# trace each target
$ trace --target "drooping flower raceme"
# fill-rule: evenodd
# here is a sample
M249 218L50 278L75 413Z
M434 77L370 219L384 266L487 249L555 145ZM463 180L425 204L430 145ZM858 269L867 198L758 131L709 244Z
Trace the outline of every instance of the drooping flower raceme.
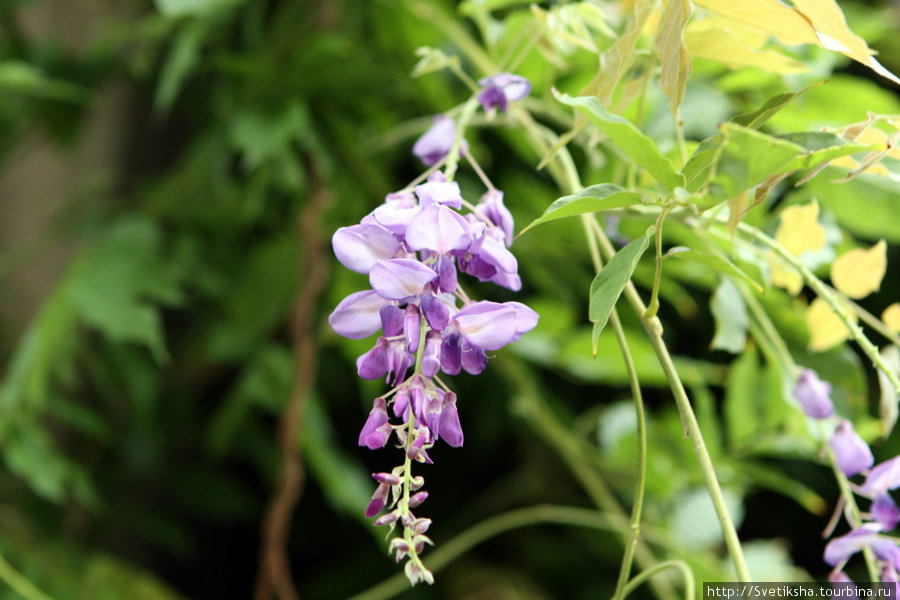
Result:
M538 314L520 302L472 301L459 284L460 272L516 291L521 288L517 262L510 250L514 224L500 191L492 188L474 206L464 202L458 185L438 170L413 189L386 196L385 202L356 225L340 228L332 238L335 255L349 270L368 275L371 289L353 293L339 303L328 319L337 334L359 340L380 333L372 348L357 359L358 375L365 379L385 378L392 390L376 398L359 436L359 445L374 449L383 448L393 436L406 453L404 463L389 473L374 473L378 485L365 514L371 518L388 509L374 524L403 527L403 536L394 538L389 545L398 562L408 557L404 570L411 583L434 580L419 557L425 546L433 542L425 535L432 521L414 516L412 511L427 498L422 477L412 475L411 462L432 463L428 450L441 440L451 447L463 446L464 438L455 394L441 381L440 374L481 373L488 363L489 354L520 338L537 324ZM451 119L440 120L421 138L414 151L426 164L438 162L449 150L454 129ZM460 212L464 204L472 208L465 216Z

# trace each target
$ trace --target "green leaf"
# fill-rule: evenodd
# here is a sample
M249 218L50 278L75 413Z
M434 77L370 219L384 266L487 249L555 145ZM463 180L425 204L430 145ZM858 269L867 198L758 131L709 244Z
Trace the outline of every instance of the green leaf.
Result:
M587 117L589 121L601 130L616 145L667 189L672 190L685 185L685 177L676 171L671 161L660 152L653 140L641 132L633 123L622 117L608 113L596 97L574 97L554 91L554 95L558 101L573 107Z
M647 230L646 234L634 240L614 255L595 277L591 285L589 311L589 318L594 324L592 336L593 353L596 357L597 341L619 297L630 279L639 260L648 247L652 236L655 232L655 225Z
M841 157L861 152L866 152L884 148L881 144L866 145L848 141L841 137L831 133L819 132L798 132L776 136L777 138L799 145L805 148L807 152L794 158L789 162L787 170L797 170L814 168L825 162Z
M714 168L715 175L709 187L710 197L697 203L701 209L705 209L731 198L761 183L771 176L791 170L790 164L795 157L805 153L805 149L800 145L744 127L731 123L724 123L720 127L725 139Z
M710 300L711 311L717 328L711 345L713 349L724 350L738 355L744 351L746 342L747 328L749 323L746 306L740 292L731 280L727 278L723 278Z
M665 254L663 258L668 258L672 257L700 264L730 276L736 277L745 281L762 293L764 289L753 279L733 263L727 259L718 255L709 254L682 246L672 248Z
M160 317L155 303L176 304L181 298L179 283L181 275L178 268L170 264L160 252L161 232L154 222L131 217L116 223L97 240L74 264L64 283L66 297L80 318L115 342L133 342L147 346L159 362L167 357Z
M591 186L571 195L562 197L553 202L540 217L533 221L521 231L519 235L542 223L571 216L621 208L641 203L646 200L639 194L625 189L613 184L600 184Z
M31 64L19 61L1 61L0 66L0 90L5 90L29 94L36 96L68 101L81 101L86 100L88 94L86 89L64 80L50 78L39 68Z
M738 125L754 129L758 129L770 119L798 97L814 86L810 86L798 92L789 92L776 95L765 102L762 107L752 112L735 116L730 121Z
M172 106L185 83L193 71L199 67L202 45L207 29L203 21L192 22L178 33L162 67L154 100L154 108L159 111L168 111Z

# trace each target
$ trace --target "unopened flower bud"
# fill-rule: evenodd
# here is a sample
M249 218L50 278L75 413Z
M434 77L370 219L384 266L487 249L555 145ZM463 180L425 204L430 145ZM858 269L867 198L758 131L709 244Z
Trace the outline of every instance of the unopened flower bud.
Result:
M830 397L832 386L827 382L820 380L816 373L810 369L805 369L801 374L794 388L793 393L806 414L811 418L822 419L829 417L834 413L834 407Z
M393 486L400 484L400 480L398 476L391 473L373 473L372 476L375 480L388 485Z
M408 505L410 508L414 508L422 504L426 500L428 496L428 492L423 491L415 494L410 497Z
M428 529L432 523L431 519L425 518L416 519L412 524L410 528L417 534L424 534Z
M390 512L378 518L374 523L375 526L388 525L392 524L396 522L398 518L397 512Z
M841 420L829 442L834 452L837 465L848 478L872 467L874 463L874 458L868 445L854 432L852 424L847 420Z
M389 491L389 486L383 483L378 485L365 513L367 518L373 517L381 511L385 506Z

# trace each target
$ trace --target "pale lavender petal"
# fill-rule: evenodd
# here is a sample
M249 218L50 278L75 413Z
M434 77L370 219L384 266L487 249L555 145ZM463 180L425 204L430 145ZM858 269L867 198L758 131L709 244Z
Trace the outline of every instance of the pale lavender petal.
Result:
M449 153L455 140L455 125L452 119L443 115L439 115L433 118L433 123L429 128L415 143L412 150L413 154L418 157L425 166L431 166L437 163ZM465 152L469 149L466 140L461 141L461 150Z
M436 181L430 181L416 186L415 193L419 200L419 204L423 209L435 203L451 207L459 210L462 206L462 198L459 186L457 182Z
M891 496L886 493L876 496L870 509L872 516L882 527L882 531L889 531L895 528L900 521L900 509L894 501Z
M403 300L420 294L425 290L426 286L436 278L436 273L429 267L415 260L409 259L391 259L377 262L371 269L369 279L373 289L383 298L394 300Z
M372 290L366 290L351 294L341 301L329 317L328 321L334 331L340 335L352 339L363 339L372 335L381 329L380 309L391 302L382 297Z
M377 223L396 234L403 236L409 223L420 211L416 198L412 192L398 194L388 194L385 203L376 208L372 214Z
M455 251L463 251L470 247L475 239L469 223L460 215L451 209L439 204L432 204L426 208L409 224L406 234L406 242L411 250L429 250L445 255Z
M456 402L457 398L455 393L447 391L444 395L442 409L440 415L440 430L442 438L446 443L452 447L462 447L464 440L464 435L460 424Z
M817 419L824 419L834 414L834 407L830 399L831 385L827 382L820 380L815 372L809 369L804 369L801 374L794 388L793 393L806 414L810 417Z
M874 458L868 445L854 432L852 424L848 421L842 419L830 440L830 444L834 451L837 465L847 477L851 477L867 469L871 468L874 463Z
M506 112L506 103L520 100L526 97L531 91L531 83L525 77L507 73L499 73L493 76L479 80L478 84L484 87L477 98L486 111L495 105L503 112ZM498 96L497 90L503 93Z
M401 241L389 230L379 225L371 224L362 224L338 229L333 236L332 243L334 252L339 261L347 268L358 273L368 274L372 266L379 260L395 258L401 253Z
M867 493L874 495L879 495L900 487L900 456L898 456L883 462L871 469L867 476L866 480L862 486L862 490Z
M502 287L515 291L519 291L522 287L521 279L518 274L511 274L499 272L490 279L491 282Z
M506 306L511 307L516 311L517 319L517 323L516 334L512 341L514 342L521 338L521 336L530 331L537 325L539 318L538 313L523 303L513 301L503 303Z
M900 549L894 541L890 539L882 537L877 537L871 544L872 550L878 558L889 563L896 569L900 569Z
M850 557L864 548L871 546L878 536L878 531L870 528L863 527L852 531L846 535L833 539L827 544L824 554L824 561L829 565L834 566Z
M438 286L440 290L445 293L451 293L455 291L458 285L457 270L453 257L439 255L438 262L435 269L438 274Z
M492 189L485 193L476 207L477 210L501 230L504 234L505 245L508 247L512 245L514 237L514 221L510 212L505 206L503 202L503 192L496 189Z
M512 307L492 302L482 301L468 306L459 311L453 319L458 325L460 333L471 345L484 350L498 350L511 341L517 333L517 311Z

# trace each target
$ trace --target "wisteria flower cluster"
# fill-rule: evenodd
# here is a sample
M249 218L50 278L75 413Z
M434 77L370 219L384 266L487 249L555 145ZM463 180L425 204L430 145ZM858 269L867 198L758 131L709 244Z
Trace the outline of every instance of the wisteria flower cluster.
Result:
M404 570L411 583L433 582L433 576L419 558L425 546L433 542L425 535L432 521L412 513L427 498L422 477L411 474L411 462L432 463L428 452L440 439L453 448L463 446L464 437L457 408L457 396L440 378L440 374L456 375L463 371L475 375L482 373L491 353L520 338L537 324L538 314L520 302L473 301L465 292L458 279L460 273L516 291L521 288L517 260L509 250L513 240L513 218L503 202L503 193L491 186L475 206L465 201L456 182L448 181L442 171L433 171L423 183L386 197L385 202L355 225L339 229L333 236L333 249L340 262L350 270L368 275L371 289L353 293L339 303L328 320L338 335L360 340L381 331L372 349L357 359L358 376L368 380L385 377L392 390L377 398L359 436L359 445L375 450L384 447L393 436L405 453L404 463L389 472L372 474L378 484L365 516L374 517L389 508L374 524L403 527L403 536L393 538L389 545L398 562L408 557ZM455 130L453 119L441 116L414 146L414 153L428 166L443 161L453 145Z
M874 457L868 445L854 430L852 424L848 420L839 419L829 442L837 467L848 478L861 474L865 475L865 481L859 486L851 486L857 493L871 501L869 512L863 514L863 521L847 533L830 541L825 548L824 561L834 568L829 576L830 581L837 583L847 583L851 580L844 571L844 567L853 555L866 549L870 550L876 558L882 582L897 584L900 571L900 548L895 540L883 535L895 528L900 521L900 510L889 492L900 487L900 455L874 466ZM835 410L830 397L832 387L827 382L820 380L814 371L804 369L794 390L794 395L807 415L815 419L833 418ZM848 521L853 525L855 520L848 516Z

